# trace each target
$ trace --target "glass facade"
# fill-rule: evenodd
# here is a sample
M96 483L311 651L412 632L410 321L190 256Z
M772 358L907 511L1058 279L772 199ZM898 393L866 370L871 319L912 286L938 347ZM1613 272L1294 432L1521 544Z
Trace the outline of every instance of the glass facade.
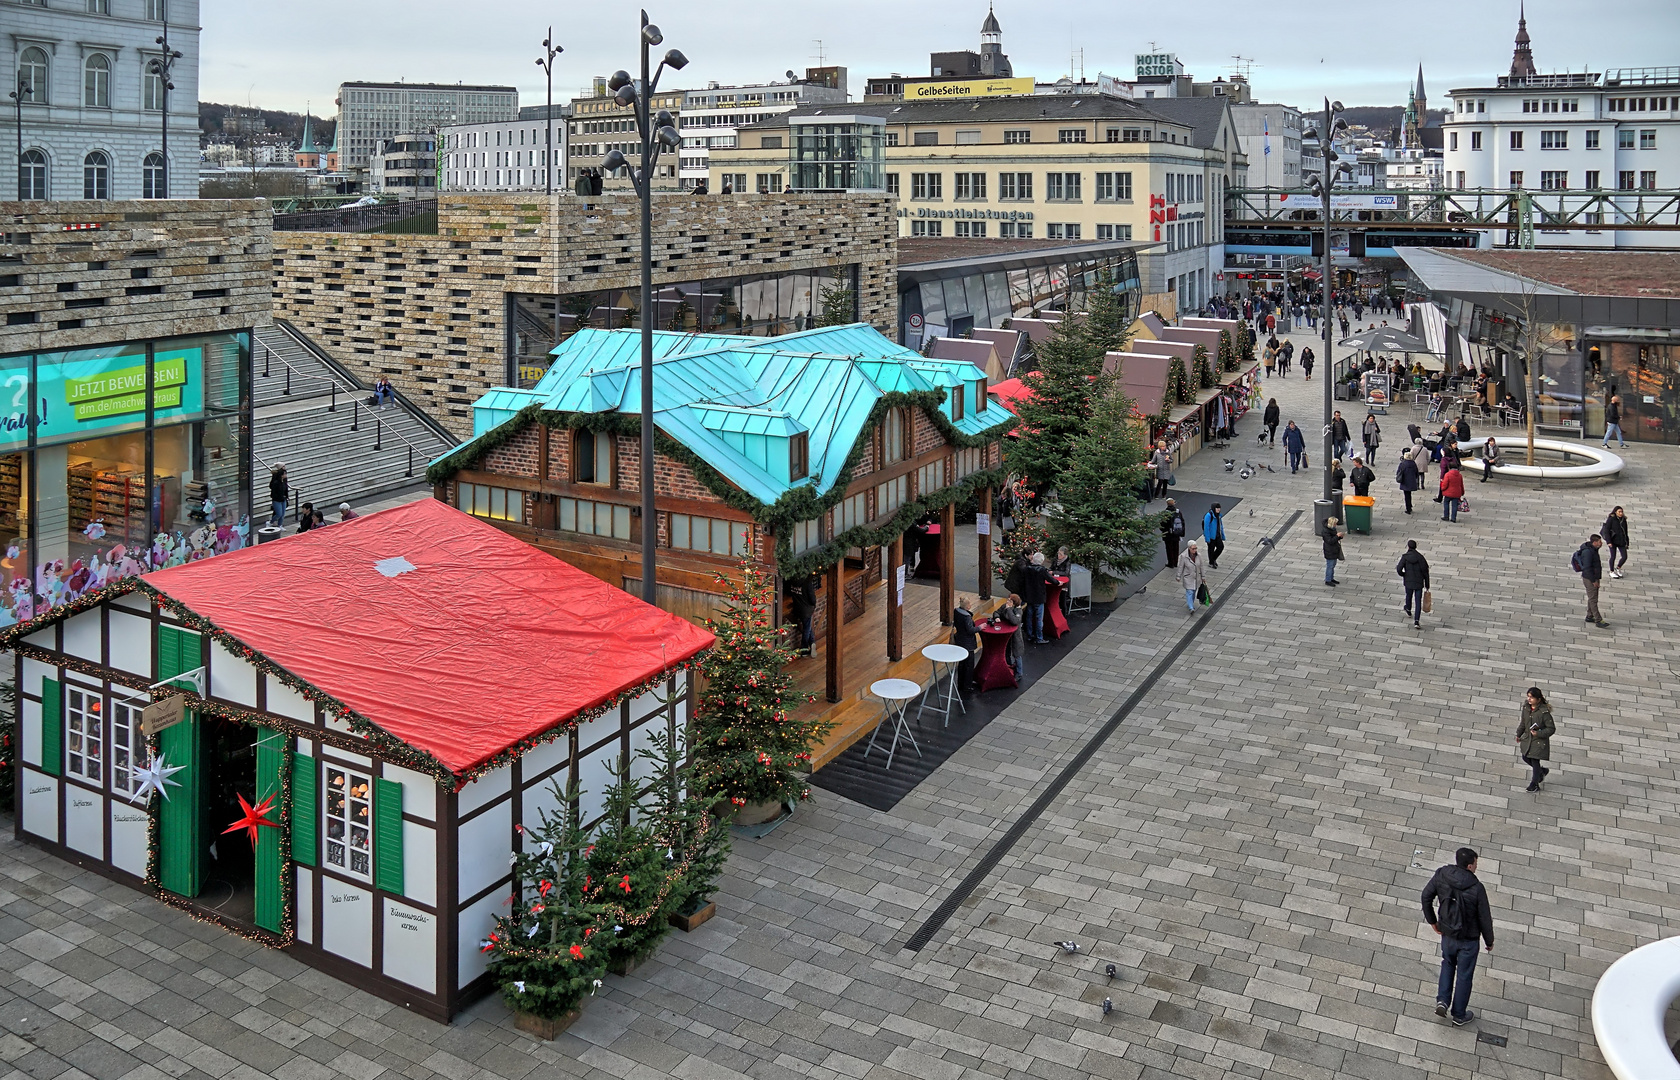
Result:
M0 389L9 407L0 430L0 536L5 542L0 624L24 620L117 579L243 547L248 540L251 491L250 334L237 332L0 357Z
M976 272L920 281L900 294L900 317L904 343L919 346L921 336L943 335L957 318L971 317L973 327L1000 327L1006 318L1035 316L1050 309L1083 310L1086 294L1104 271L1112 276L1116 293L1123 299L1127 316L1135 315L1140 282L1135 254L1128 252L1116 256L1010 269L980 269ZM910 315L921 315L927 330L920 335L909 327Z
M1589 338L1586 343L1585 374L1588 395L1586 435L1602 439L1605 432L1605 407L1611 395L1621 396L1621 432L1628 442L1651 442L1672 445L1680 444L1680 346L1668 341L1598 340Z
M790 122L790 175L792 186L801 190L817 189L867 191L882 191L885 135L883 120L871 117L834 117L823 123Z

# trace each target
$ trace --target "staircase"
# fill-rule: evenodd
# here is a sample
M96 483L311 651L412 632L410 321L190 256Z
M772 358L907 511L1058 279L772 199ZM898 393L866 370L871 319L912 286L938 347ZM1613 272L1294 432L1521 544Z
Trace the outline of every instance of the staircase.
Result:
M327 513L341 502L362 503L384 493L423 484L426 464L456 443L402 399L379 410L365 404L372 390L308 346L287 327L269 324L254 331L254 453L257 460L256 501L266 503L266 475L277 463L285 462L293 493L288 521L304 500Z

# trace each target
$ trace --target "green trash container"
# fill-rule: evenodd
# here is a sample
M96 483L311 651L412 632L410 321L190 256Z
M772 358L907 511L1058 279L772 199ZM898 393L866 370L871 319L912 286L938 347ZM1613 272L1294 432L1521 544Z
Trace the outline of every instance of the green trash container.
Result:
M1372 530L1373 509L1375 498L1367 496L1346 496L1343 500L1343 510L1346 519L1345 523L1349 531L1369 535Z

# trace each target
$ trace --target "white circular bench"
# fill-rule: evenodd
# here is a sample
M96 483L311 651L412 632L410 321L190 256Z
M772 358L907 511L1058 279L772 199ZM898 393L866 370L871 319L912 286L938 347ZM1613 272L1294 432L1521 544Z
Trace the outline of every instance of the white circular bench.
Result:
M1612 964L1598 980L1592 999L1591 1014L1596 1043L1617 1080L1680 1080L1680 1064L1665 1038L1665 1015L1680 992L1680 937L1669 937L1631 951Z
M1578 480L1601 479L1618 475L1625 466L1624 459L1604 448L1592 446L1588 443L1537 437L1533 443L1537 450L1579 456L1591 462L1580 466L1563 465L1531 466L1521 463L1518 459L1526 456L1527 439L1523 437L1499 443L1504 464L1492 470L1492 478L1506 477L1539 480ZM1485 472L1488 468L1485 462L1469 455L1486 444L1486 436L1463 441L1458 444L1464 453L1462 460L1465 471L1479 470Z

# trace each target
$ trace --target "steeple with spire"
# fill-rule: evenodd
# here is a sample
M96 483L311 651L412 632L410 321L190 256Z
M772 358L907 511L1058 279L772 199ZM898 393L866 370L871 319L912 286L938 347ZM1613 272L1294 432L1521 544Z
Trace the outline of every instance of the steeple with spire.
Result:
M1537 74L1533 59L1529 35L1526 28L1526 16L1524 4L1519 3L1519 25L1515 40L1515 45L1510 72L1512 78L1531 76Z
M1427 100L1424 83L1423 69L1420 61L1418 70L1417 83L1414 95L1416 106L1420 117L1426 117L1427 111Z
M294 156L296 167L303 169L319 169L321 161L320 151L314 141L312 126L312 117L306 109L301 143Z
M988 77L1007 78L1013 75L1012 67L1007 56L1002 50L1001 37L1001 28L994 11L989 4L988 14L981 27L980 70L982 75Z
M332 145L326 152L324 160L324 167L326 171L335 173L340 171L341 165L340 136L342 125L335 122Z

